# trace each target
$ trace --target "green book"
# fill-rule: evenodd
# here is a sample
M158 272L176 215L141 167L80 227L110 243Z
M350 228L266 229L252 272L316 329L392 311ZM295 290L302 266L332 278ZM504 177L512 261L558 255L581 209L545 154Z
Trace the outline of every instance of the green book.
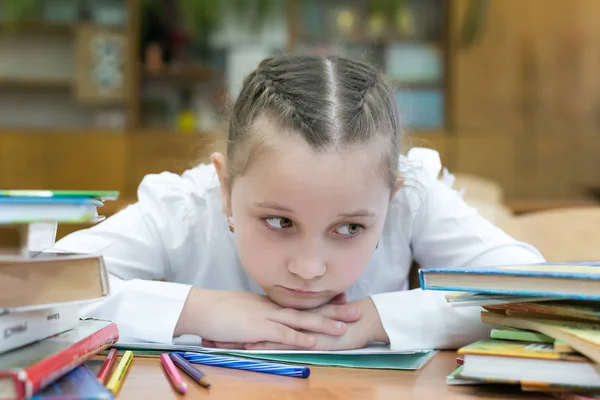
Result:
M507 327L502 326L491 330L490 338L495 339L521 341L541 343L554 343L554 339L546 335L537 332Z
M316 354L312 353L305 354L301 353L275 354L255 354L228 352L229 355L258 359L277 362L321 366L353 368L374 369L413 370L418 370L437 353L434 351L423 352L402 354L351 354L341 355L329 353Z
M71 197L69 198L77 197L94 198L102 201L109 200L116 200L119 195L118 191L88 190L20 190L7 189L3 190L0 190L0 197L19 197L50 198Z
M263 352L251 351L216 350L194 345L180 345L151 343L127 342L120 341L113 346L120 352L127 350L132 350L136 356L158 356L165 352L192 352L209 353L259 359L285 363L321 366L373 369L417 370L424 366L437 352L428 350L411 352L400 352L389 349L389 346L372 345L361 349L341 351L267 351Z

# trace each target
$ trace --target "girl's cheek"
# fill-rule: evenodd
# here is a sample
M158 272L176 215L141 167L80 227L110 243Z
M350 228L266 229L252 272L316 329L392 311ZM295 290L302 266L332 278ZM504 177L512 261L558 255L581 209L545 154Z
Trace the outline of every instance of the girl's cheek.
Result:
M364 271L368 265L371 257L371 253L360 254L356 254L356 252L343 252L336 258L335 262L331 263L333 268L335 268L335 275L351 279L357 279Z

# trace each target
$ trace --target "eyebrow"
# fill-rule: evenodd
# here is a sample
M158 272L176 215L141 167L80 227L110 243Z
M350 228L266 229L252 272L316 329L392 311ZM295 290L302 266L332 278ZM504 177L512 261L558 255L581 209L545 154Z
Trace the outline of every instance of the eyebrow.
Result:
M340 213L339 216L347 218L360 217L374 217L375 214L366 210L357 210L357 211L349 213Z
M254 206L261 208L266 208L280 211L285 212L292 213L294 212L290 209L276 203L266 202L258 202L254 203Z
M293 213L292 210L276 203L268 202L258 202L253 204L260 208L266 208L280 211L289 213ZM363 217L374 217L375 214L366 210L361 209L353 212L347 213L340 213L339 216L344 218Z

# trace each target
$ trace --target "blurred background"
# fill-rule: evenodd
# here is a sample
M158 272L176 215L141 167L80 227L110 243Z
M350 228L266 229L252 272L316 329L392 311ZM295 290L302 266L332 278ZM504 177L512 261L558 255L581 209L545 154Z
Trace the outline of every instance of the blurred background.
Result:
M245 76L266 56L283 52L338 54L365 59L382 69L396 86L396 95L411 144L436 148L468 197L490 218L595 203L600 191L600 26L597 22L600 4L595 0L121 0L0 0L0 187L19 189L95 189L120 190L120 201L105 205L107 215L136 200L136 187L145 174L163 171L183 172L218 148L227 129L227 114Z

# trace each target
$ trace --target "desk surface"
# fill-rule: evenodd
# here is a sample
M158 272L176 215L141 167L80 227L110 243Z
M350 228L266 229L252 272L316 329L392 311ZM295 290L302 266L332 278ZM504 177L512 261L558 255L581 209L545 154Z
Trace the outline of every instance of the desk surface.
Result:
M523 393L515 389L508 392L506 386L484 387L471 387L447 386L446 377L455 367L455 352L440 352L420 371L393 371L311 367L311 376L307 379L288 378L250 372L199 366L201 370L211 378L211 389L205 389L195 384L184 374L184 378L188 383L188 393L184 396L176 394L172 388L161 366L158 358L149 358L135 357L118 396L119 399L197 399L210 397L214 399L234 399L238 398L267 400L272 399L360 399L397 400L401 394L409 394L412 399L500 399L504 398L541 399L550 399L551 397L536 393Z

